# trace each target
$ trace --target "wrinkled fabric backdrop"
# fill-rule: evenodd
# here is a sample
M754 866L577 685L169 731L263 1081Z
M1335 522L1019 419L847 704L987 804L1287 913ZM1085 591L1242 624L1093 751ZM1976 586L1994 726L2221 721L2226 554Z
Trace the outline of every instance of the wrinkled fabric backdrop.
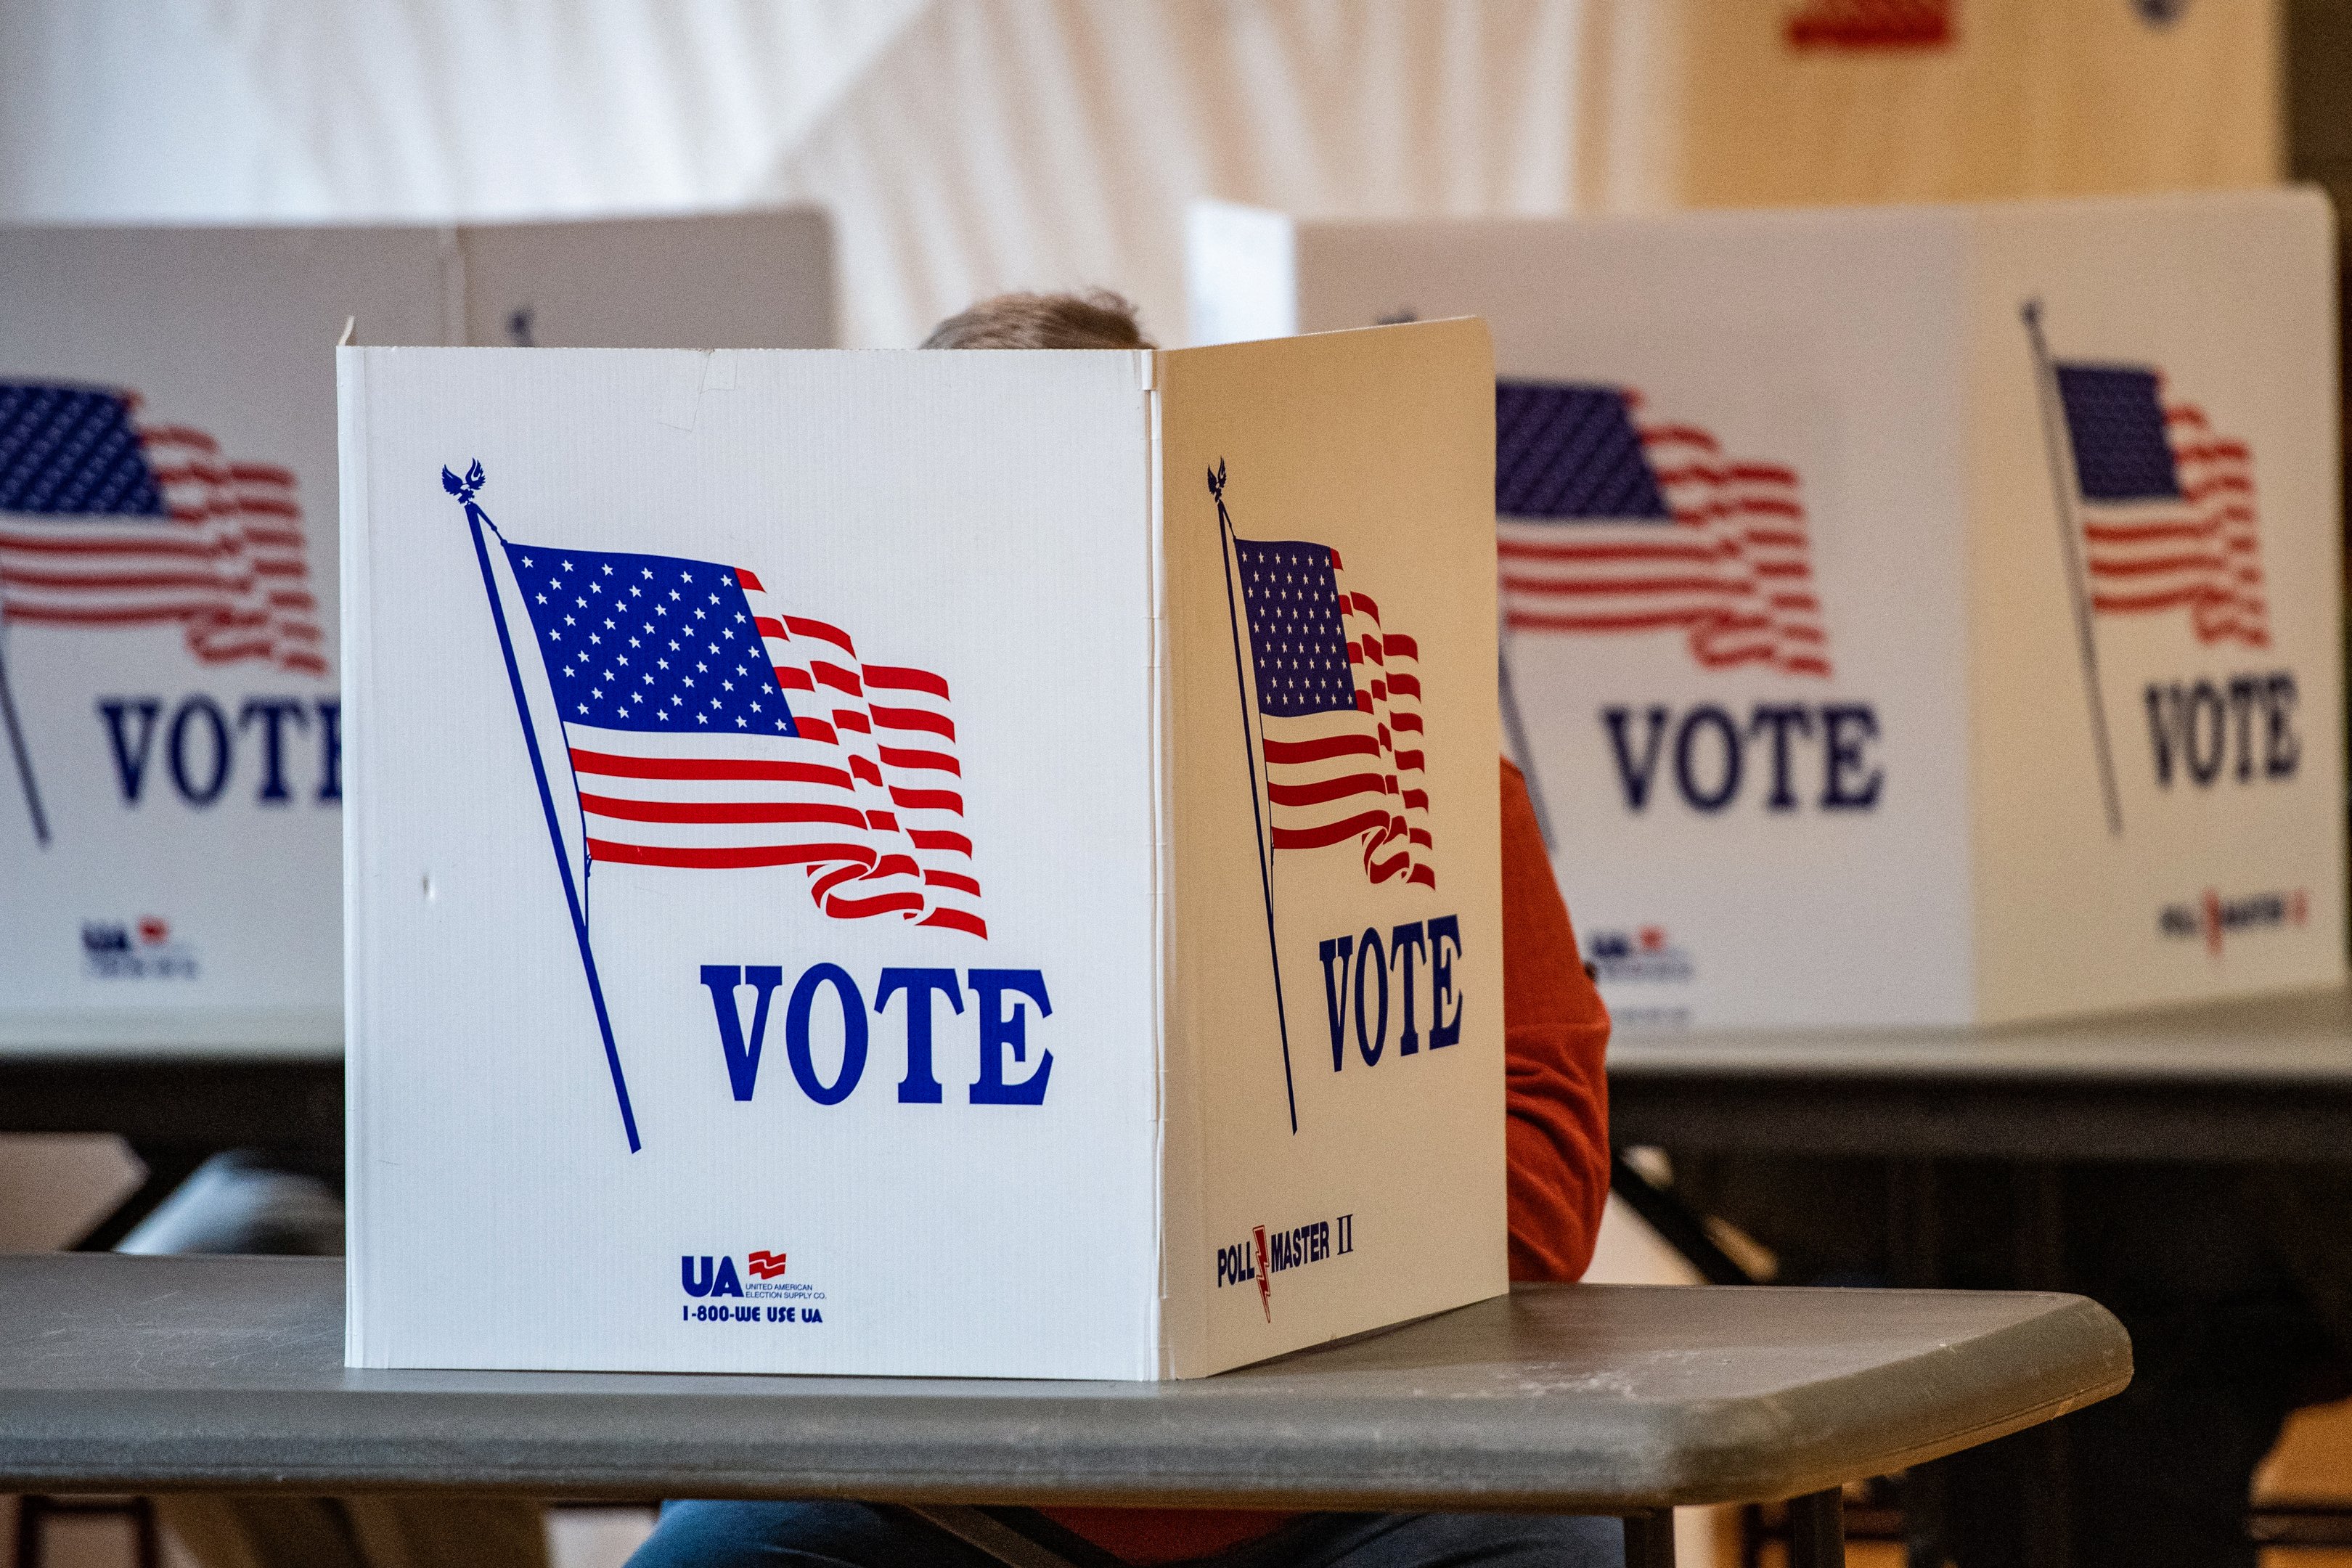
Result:
M1182 207L1202 195L1327 216L1550 216L1717 203L1919 199L2264 183L2280 168L2276 23L2271 0L10 0L0 7L0 218L25 221L441 221L726 209L792 200L824 204L838 225L845 343L901 346L980 293L1100 282L1131 293L1165 342L1183 341ZM1941 20L1927 42L1903 33L1924 12Z

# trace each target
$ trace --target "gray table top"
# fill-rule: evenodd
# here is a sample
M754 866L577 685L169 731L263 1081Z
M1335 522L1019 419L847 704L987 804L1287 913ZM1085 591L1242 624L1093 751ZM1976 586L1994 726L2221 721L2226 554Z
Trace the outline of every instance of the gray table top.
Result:
M2352 990L2332 988L2115 1016L1977 1030L1801 1030L1655 1034L1620 1032L1612 1041L1608 1062L1612 1079L1658 1079L1702 1076L1995 1079L2352 1083Z
M1956 1450L2050 1418L2118 1391L2131 1373L2128 1340L2106 1311L2084 1298L2045 1294L1522 1286L1509 1297L1211 1379L1161 1384L348 1370L341 1365L342 1270L337 1259L0 1257L0 1489L493 1489L551 1496L846 1496L878 1501L1339 1507L1488 1507L1601 1512L1797 1495Z
M139 1059L236 1060L336 1060L342 1055L343 1010L336 1008L112 1008L95 1010L31 1010L0 1007L0 1063L15 1058L93 1060Z

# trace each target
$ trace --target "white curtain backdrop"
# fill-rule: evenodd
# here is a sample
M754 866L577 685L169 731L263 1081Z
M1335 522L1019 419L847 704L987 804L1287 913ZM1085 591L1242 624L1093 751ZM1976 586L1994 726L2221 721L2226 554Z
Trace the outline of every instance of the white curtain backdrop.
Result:
M831 207L839 230L846 342L903 345L979 294L1096 282L1131 293L1163 342L1182 342L1181 211L1197 195L1261 203L1314 216L1554 215L1708 203L1940 199L2267 182L2279 169L2275 0L2198 0L2184 10L2115 0L1947 0L1955 38L1939 48L1811 51L1789 41L1789 19L1803 5L1869 12L1869 0L0 0L0 220L467 220L718 209L802 199Z
M14 0L0 8L0 218L50 221L445 220L704 210L803 199L829 206L837 222L849 344L903 345L975 296L1010 287L1113 286L1135 297L1163 342L1183 338L1181 236L1184 204L1204 195L1328 215L1553 214L1651 200L1654 157L1608 156L1581 79L1643 74L1640 0L386 0L326 6L306 0Z

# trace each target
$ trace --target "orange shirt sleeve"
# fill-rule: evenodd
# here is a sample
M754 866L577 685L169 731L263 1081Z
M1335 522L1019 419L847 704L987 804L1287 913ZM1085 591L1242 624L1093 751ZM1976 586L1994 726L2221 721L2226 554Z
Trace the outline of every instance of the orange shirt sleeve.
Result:
M1606 1009L1583 965L1568 911L1556 884L1519 768L1505 759L1501 777L1501 862L1504 948L1509 1247L1510 1275L1516 1280L1574 1280L1581 1276L1591 1258L1610 1178L1604 1058L1611 1025Z

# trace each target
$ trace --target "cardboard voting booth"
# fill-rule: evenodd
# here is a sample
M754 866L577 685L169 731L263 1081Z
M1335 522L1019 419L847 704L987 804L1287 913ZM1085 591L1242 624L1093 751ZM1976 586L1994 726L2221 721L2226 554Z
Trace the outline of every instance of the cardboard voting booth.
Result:
M341 353L351 1149L349 1360L355 1364L1149 1378L1196 1375L1498 1293L1506 1288L1490 347L1475 321L1178 353L561 353L373 348Z
M823 215L803 210L723 217L463 228L0 228L0 1049L333 1050L341 1038L340 819L342 796L332 343L352 317L362 340L818 346L832 341L830 236Z
M1504 710L1544 813L1558 875L1621 1027L1863 1026L1988 1023L2336 983L2344 973L2334 234L2327 207L2309 191L2235 195L1562 222L1319 224L1233 206L1197 208L1190 237L1195 339L1212 342L1462 311L1486 317L1496 335Z

